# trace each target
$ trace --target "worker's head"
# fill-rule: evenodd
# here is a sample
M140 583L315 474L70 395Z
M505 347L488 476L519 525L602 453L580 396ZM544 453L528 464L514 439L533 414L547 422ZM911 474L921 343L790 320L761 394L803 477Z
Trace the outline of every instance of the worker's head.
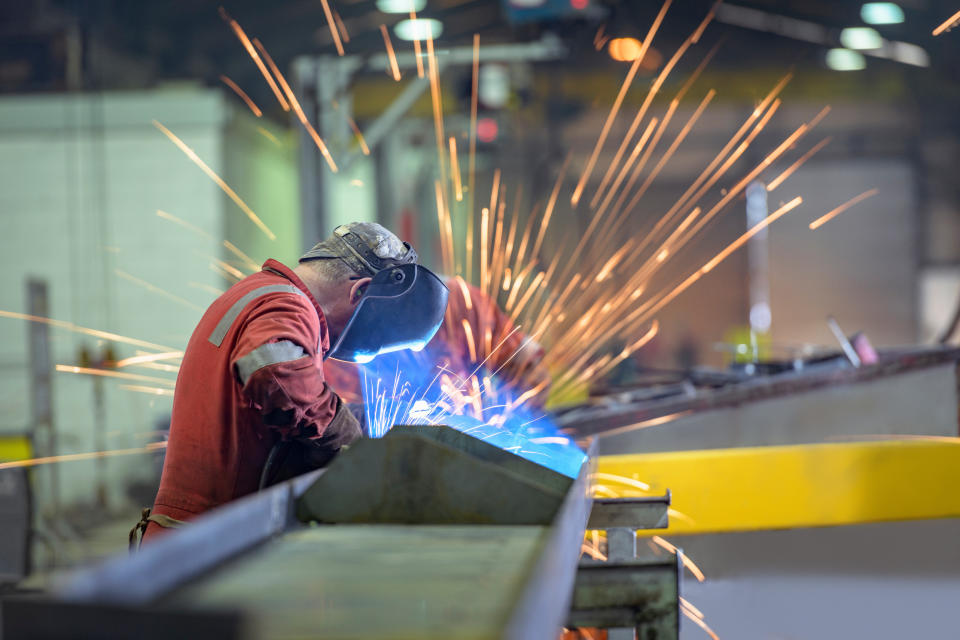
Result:
M332 345L329 356L348 360L367 360L377 353L424 343L432 337L440 323L446 306L446 289L433 273L417 264L417 255L411 246L379 224L355 222L337 227L329 238L319 243L300 258L299 273L307 272L317 293L330 332Z

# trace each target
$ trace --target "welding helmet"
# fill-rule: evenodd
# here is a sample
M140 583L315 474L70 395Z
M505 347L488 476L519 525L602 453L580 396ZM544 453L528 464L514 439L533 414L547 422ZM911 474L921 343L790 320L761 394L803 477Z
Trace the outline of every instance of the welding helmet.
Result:
M419 351L432 339L443 320L447 304L448 290L441 280L428 269L416 263L417 255L410 245L402 242L383 227L374 223L354 223L337 227L332 236L301 257L300 261L336 258L342 260L359 276L372 278L343 331L326 356L340 360L362 363L368 362L380 354L408 348Z

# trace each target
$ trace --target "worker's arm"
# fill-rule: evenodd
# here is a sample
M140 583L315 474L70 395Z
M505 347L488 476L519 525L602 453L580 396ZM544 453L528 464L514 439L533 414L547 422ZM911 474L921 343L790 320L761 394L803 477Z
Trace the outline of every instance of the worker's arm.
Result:
M259 300L248 316L231 358L234 373L242 389L242 396L263 415L265 424L288 438L301 439L326 450L335 451L359 438L361 434L360 425L340 399L325 382L322 366L322 356L318 346L320 339L315 311L304 297L292 294L280 294Z

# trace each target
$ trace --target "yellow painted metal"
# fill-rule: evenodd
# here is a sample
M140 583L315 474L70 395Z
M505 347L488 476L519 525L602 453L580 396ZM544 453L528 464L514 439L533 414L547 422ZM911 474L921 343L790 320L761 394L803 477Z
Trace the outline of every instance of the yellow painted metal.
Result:
M28 437L24 435L2 435L0 438L0 462L16 461L29 459L33 457L32 446Z
M707 450L600 457L597 469L605 495L614 492L624 496L661 494L669 487L674 497L668 534L722 532L843 525L883 521L960 517L960 439L934 438L921 440L896 440ZM611 474L651 485L646 492L602 474Z

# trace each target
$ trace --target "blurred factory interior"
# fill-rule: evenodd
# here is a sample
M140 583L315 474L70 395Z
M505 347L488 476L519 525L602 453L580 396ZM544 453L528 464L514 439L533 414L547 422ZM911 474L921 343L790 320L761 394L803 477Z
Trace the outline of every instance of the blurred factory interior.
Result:
M121 604L235 607L257 620L252 637L551 637L531 628L443 613L445 599L501 588L506 602L557 601L566 638L955 638L952 604L960 597L960 526L957 363L960 359L960 70L960 4L936 0L884 2L766 0L302 0L145 3L104 0L36 0L0 4L0 261L0 574L3 634L13 637L80 637L39 620L88 584L87 605L107 607L98 586L123 574L128 530L157 493L180 358L208 305L270 257L288 265L340 224L377 221L417 248L423 266L486 293L542 351L549 385L515 389L498 421L485 411L505 405L481 388L429 424L451 424L462 415L511 438L507 452L531 454L526 442L576 441L589 460L568 476L592 482L593 516L620 498L658 498L664 521L575 530L578 578L496 582L479 556L485 548L508 564L540 566L475 522L516 526L532 523L476 516L470 550L439 536L433 559L420 558L408 581L437 582L419 591L398 574L389 585L419 593L417 616L384 587L363 587L364 569L317 556L316 574L290 580L346 580L371 602L337 612L339 599L319 594L311 633L271 621L241 584L245 569L266 585L285 582L284 563L243 566L223 584L192 581ZM617 557L644 572L645 595L609 619L578 609L583 564ZM361 370L368 423L395 381L393 362ZM429 567L461 562L465 569L446 595ZM178 619L183 638L206 634L212 618ZM491 471L465 464L448 482L480 482ZM396 381L417 387L423 374L397 365ZM474 362L486 331L465 326ZM629 552L613 549L616 526L631 539ZM356 538L345 537L343 553L365 553ZM563 530L562 508L542 535ZM188 565L192 546L183 541L176 557ZM410 412L381 427L417 422ZM387 535L377 547L412 544ZM237 637L226 622L211 637ZM530 557L559 553L551 543Z

